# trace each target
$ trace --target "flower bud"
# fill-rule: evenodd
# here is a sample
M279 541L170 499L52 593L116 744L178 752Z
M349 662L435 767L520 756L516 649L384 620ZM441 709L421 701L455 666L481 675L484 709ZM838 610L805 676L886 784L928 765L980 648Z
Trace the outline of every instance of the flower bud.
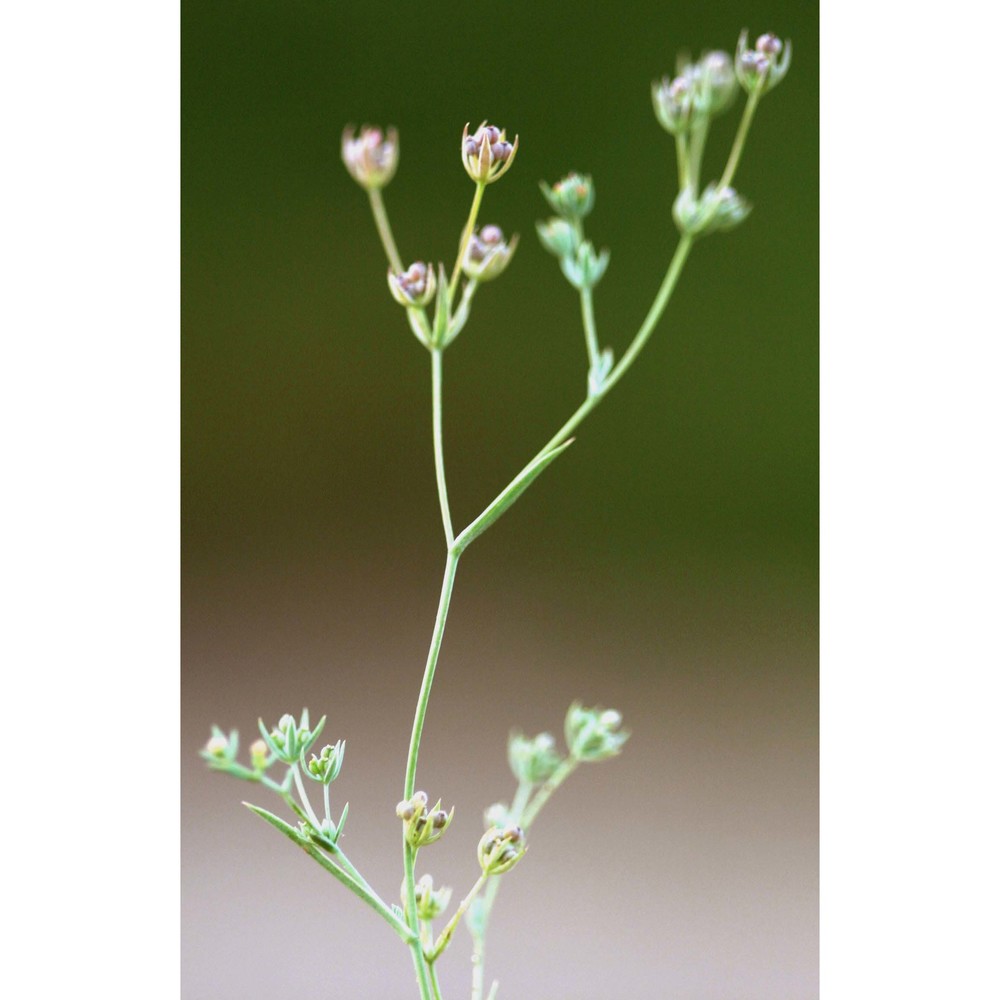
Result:
M592 288L600 281L608 266L610 254L607 249L602 250L598 256L591 241L584 241L578 248L573 258L565 257L561 259L561 267L566 278L573 286L579 289Z
M489 281L498 276L505 270L516 248L518 238L516 234L508 243L504 241L504 234L498 226L488 224L472 234L469 239L462 263L462 269L469 278L481 282Z
M699 199L689 188L681 191L674 203L673 214L676 223L681 232L694 236L706 235L716 231L724 231L734 228L746 218L751 208L750 204L730 187L719 189L709 184Z
M369 190L380 189L389 183L397 169L399 154L398 131L390 127L384 137L381 129L363 126L359 137L354 137L354 126L348 126L342 134L342 159L351 176L363 187Z
M511 821L510 808L504 803L497 802L488 807L484 813L484 822L487 829L495 826L500 827L508 826Z
M408 843L415 848L428 845L439 839L450 825L454 814L454 807L450 813L441 808L441 799L431 808L427 809L428 799L425 792L416 792L410 799L400 802L396 808L397 817L403 822L404 832Z
M389 270L387 279L390 291L397 302L408 308L422 308L431 302L434 297L437 284L433 267L427 263L419 261L411 264L407 270L397 274Z
M553 218L545 222L537 222L536 227L542 245L551 253L558 257L575 257L580 241L577 229L568 222L561 218Z
M342 740L335 744L324 746L319 755L313 754L310 760L306 763L304 752L301 757L303 769L307 776L325 785L331 784L339 775L343 763L345 744Z
M511 733L508 742L508 758L513 774L520 783L533 784L541 784L551 776L562 761L555 749L555 739L548 733L542 733L532 739L527 738L517 731Z
M629 735L626 731L618 731L622 721L620 713L614 710L603 710L599 708L586 709L578 702L571 705L566 718L565 731L566 741L572 756L581 761L599 761L618 754Z
M237 730L232 730L228 736L218 727L213 725L211 737L200 752L202 757L213 765L224 765L234 762L237 754L239 745L238 734Z
M694 68L699 94L699 102L711 116L715 116L728 108L736 94L737 83L732 59L727 52L713 51L704 55Z
M518 147L518 137L511 143L507 141L505 130L493 125L489 125L484 121L470 137L469 132L469 124L464 127L462 139L462 158L465 169L471 179L477 183L488 184L497 180L512 166Z
M269 760L268 749L267 745L263 739L259 739L253 742L249 749L252 768L256 771L264 771L274 759Z
M695 113L695 88L689 75L683 74L672 80L666 76L660 82L654 81L652 85L652 97L655 114L662 127L672 135L685 134L689 129Z
M274 729L268 732L262 720L259 720L259 728L265 743L276 758L290 765L299 762L300 758L309 750L321 732L326 720L325 715L321 718L314 729L310 729L308 710L304 709L300 720L297 724L294 717L289 714L283 715Z
M572 172L551 187L542 181L540 186L544 195L552 207L561 217L571 220L581 220L591 212L594 203L595 193L591 177Z
M506 827L493 827L485 832L478 845L478 857L483 872L487 875L498 875L509 871L523 856L527 848L522 829L514 824Z
M433 878L429 875L424 875L417 882L415 886L415 895L417 916L420 920L429 921L439 916L447 907L452 895L452 888L442 887L435 890L433 884ZM408 905L405 880L401 887L401 894L404 912L406 912Z
M735 72L741 86L750 94L757 92L761 94L767 93L783 79L789 69L792 53L792 46L790 41L783 42L774 35L769 33L762 35L758 38L754 49L748 49L748 33L745 29L740 36L737 46Z

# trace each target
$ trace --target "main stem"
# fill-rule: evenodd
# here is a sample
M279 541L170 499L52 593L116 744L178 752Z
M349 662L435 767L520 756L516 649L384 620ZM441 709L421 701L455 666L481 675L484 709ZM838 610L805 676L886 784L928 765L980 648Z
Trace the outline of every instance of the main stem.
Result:
M458 565L459 556L449 547L442 584L441 594L413 723L404 781L403 800L409 800L415 792L416 772L421 738L438 659L441 647ZM404 889L407 902L407 921L416 938L410 943L422 1000L433 1000L426 961L419 939L419 921L417 916L415 892L415 850L407 841L404 834L403 848L404 854Z

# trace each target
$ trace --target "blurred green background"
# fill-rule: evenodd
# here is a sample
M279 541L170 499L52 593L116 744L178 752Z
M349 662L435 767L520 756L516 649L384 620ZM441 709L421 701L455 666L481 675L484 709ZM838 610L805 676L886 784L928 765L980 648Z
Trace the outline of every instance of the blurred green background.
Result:
M470 521L584 398L586 365L576 297L534 235L534 220L548 214L536 184L575 169L594 175L598 200L587 233L613 256L595 299L600 336L621 354L645 313L677 239L669 214L677 183L672 141L653 119L648 83L672 69L677 51L733 47L742 26L795 40L790 77L763 102L735 184L756 206L742 228L698 243L663 322L636 367L585 424L576 443L462 562L421 764L421 784L458 805L458 818L433 859L435 879L461 888L474 877L480 809L510 793L503 754L508 727L555 728L573 697L620 707L635 735L623 758L577 776L540 823L531 856L499 897L487 974L501 978L500 997L808 998L817 995L818 7L810 3L672 4L430 4L186 0L182 6L184 983L187 998L248 998L301 987L314 995L413 997L409 957L382 925L237 804L255 790L203 772L194 753L213 721L251 733L255 722L308 704L350 748L337 791L352 800L348 847L386 898L396 898L398 832L392 815L443 562L430 439L429 362L385 288L385 264L364 197L339 163L340 132L346 123L396 124L401 134L401 169L384 194L403 257L452 260L473 188L458 160L462 125L488 118L522 139L514 169L488 191L481 218L523 238L510 270L478 294L471 322L445 358L445 439L455 521ZM720 173L738 117L735 109L712 129L705 177ZM449 998L468 988L464 939L442 973Z

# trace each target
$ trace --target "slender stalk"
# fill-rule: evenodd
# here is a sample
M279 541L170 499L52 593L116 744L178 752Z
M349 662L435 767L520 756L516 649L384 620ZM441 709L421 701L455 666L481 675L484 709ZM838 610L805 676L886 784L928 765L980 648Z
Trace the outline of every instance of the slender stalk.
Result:
M416 909L414 868L415 864L416 850L407 841L404 834L404 881L407 903L405 910L408 915L407 924L412 936L408 941L412 957L421 1000L437 1000L432 995L428 968L420 935L420 929Z
M323 785L323 797L325 818L332 824L332 819L330 811L330 795L329 784L325 783Z
M551 796L576 768L579 764L579 760L574 757L568 757L560 763L553 774L542 786L525 809L520 819L520 825L527 831Z
M590 366L591 370L597 364L599 356L599 345L597 336L593 302L593 288L589 285L580 289L580 297L582 317Z
M442 1000L442 997L435 964L429 964L429 974L434 1000Z
M415 790L416 772L421 738L431 691L446 624L448 611L457 571L459 555L449 549L443 577L441 593L413 723L404 781L403 799L411 799ZM415 938L410 944L422 1000L432 1000L426 963L420 943L415 894L415 851L407 841L404 834L403 846L404 860L404 889L409 917L409 926Z
M293 770L294 780L303 806L310 821L316 830L320 831L321 825L309 801L301 776L298 766L293 765Z
M448 945L460 920L486 882L489 877L484 871L467 895L459 905L454 914L439 936L433 949L427 956L428 963L433 964Z
M706 117L694 126L689 152L688 177L689 184L697 193L700 188L700 175L702 159L710 123L710 118Z
M350 890L371 907L390 924L399 936L413 948L415 943L417 951L421 951L418 935L398 918L373 890L362 885L335 864L317 847L311 844L305 844L302 849Z
M431 349L432 373L432 388L433 432L434 452L437 487L443 525L447 544L450 550L454 542L454 534L448 498L444 464L442 418L442 359L443 351L439 346Z
M729 186L735 174L745 143L751 123L762 93L762 87L749 94L741 120L722 178L719 183L719 189Z
M368 193L371 207L378 233L388 260L395 273L403 272L403 266L393 235L380 189L369 189Z
M599 403L630 367L647 342L667 305L682 271L694 239L689 235L683 235L678 244L657 294L639 330L625 353L609 375L599 392L587 398L561 428L532 459L529 465L568 439L576 428Z
M449 298L453 299L457 290L463 260L469 240L475 228L476 221L486 186L486 183L478 182L467 222L463 231L459 246L459 250L454 267L449 286Z
M689 148L687 136L685 132L679 131L676 136L679 190L683 190L688 186L689 180Z

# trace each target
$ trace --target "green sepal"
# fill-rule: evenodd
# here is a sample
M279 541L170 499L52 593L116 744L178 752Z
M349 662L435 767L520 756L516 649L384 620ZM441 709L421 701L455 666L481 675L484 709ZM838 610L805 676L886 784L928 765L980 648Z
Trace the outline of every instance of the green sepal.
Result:
M448 335L450 322L451 300L447 278L443 265L439 265L438 288L435 303L435 311L431 336L431 347L439 347L444 344Z
M543 454L526 467L493 501L455 540L454 548L460 554L472 541L493 525L522 494L544 470L552 462L574 442L572 438Z

